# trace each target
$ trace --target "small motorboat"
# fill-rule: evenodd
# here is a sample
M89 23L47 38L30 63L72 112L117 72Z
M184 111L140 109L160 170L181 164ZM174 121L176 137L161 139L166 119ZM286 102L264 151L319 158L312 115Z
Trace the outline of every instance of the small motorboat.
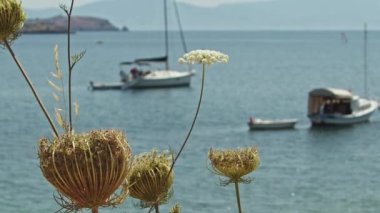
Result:
M250 117L249 122L248 120L248 125L251 131L252 130L270 130L289 129L294 128L296 123L298 122L298 119L273 119L275 120L269 119L261 119Z

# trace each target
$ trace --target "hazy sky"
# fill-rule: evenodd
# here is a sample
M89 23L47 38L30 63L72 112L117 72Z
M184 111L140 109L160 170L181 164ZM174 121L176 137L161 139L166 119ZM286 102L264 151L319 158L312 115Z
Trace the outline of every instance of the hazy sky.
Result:
M56 7L61 3L69 4L70 0L22 0L24 7L29 9L32 8L41 8L52 7ZM264 0L178 0L176 1L180 1L200 6L208 6L206 7L212 6L216 6L220 4L226 3L247 2L262 1L266 1ZM76 2L76 6L86 4L91 2L100 1L110 1L108 0L77 0Z

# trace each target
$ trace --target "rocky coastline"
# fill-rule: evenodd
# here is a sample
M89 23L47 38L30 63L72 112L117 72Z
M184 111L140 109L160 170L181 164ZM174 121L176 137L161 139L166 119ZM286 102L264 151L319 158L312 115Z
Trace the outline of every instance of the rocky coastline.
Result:
M27 20L23 28L22 32L27 34L40 33L47 33L51 34L60 33L67 33L67 18L64 16L58 15L60 16L56 16L49 18L39 19L39 18ZM120 29L118 28L109 21L105 19L87 16L73 16L71 20L71 32L86 31L119 31ZM123 28L124 31L127 28Z

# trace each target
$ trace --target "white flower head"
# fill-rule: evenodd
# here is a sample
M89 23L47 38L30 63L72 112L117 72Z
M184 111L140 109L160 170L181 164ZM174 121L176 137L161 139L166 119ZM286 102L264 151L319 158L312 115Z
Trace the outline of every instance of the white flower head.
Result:
M185 54L180 58L179 59L179 63L184 64L184 63L191 64L197 63L200 64L206 64L210 65L216 63L227 63L229 59L228 55L222 53L218 51L210 50L194 50Z

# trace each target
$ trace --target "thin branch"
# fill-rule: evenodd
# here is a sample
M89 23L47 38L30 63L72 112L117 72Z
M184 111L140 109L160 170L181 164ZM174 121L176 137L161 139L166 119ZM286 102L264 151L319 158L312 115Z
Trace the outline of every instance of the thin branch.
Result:
M58 137L59 135L59 134L49 114L39 96L31 81L26 72L19 61L18 60L10 45L7 40L4 40L4 43L6 47L10 53L13 59L17 65L22 74L27 82L32 92L40 107L48 121L53 131L55 136Z
M71 3L69 11L65 10L67 14L68 19L67 38L67 45L68 63L69 73L69 77L68 81L69 81L68 85L69 107L69 130L71 134L73 128L72 119L72 94L71 89L72 79L71 81L72 76L72 72L73 66L71 63L71 16L74 4L74 0L72 0Z

